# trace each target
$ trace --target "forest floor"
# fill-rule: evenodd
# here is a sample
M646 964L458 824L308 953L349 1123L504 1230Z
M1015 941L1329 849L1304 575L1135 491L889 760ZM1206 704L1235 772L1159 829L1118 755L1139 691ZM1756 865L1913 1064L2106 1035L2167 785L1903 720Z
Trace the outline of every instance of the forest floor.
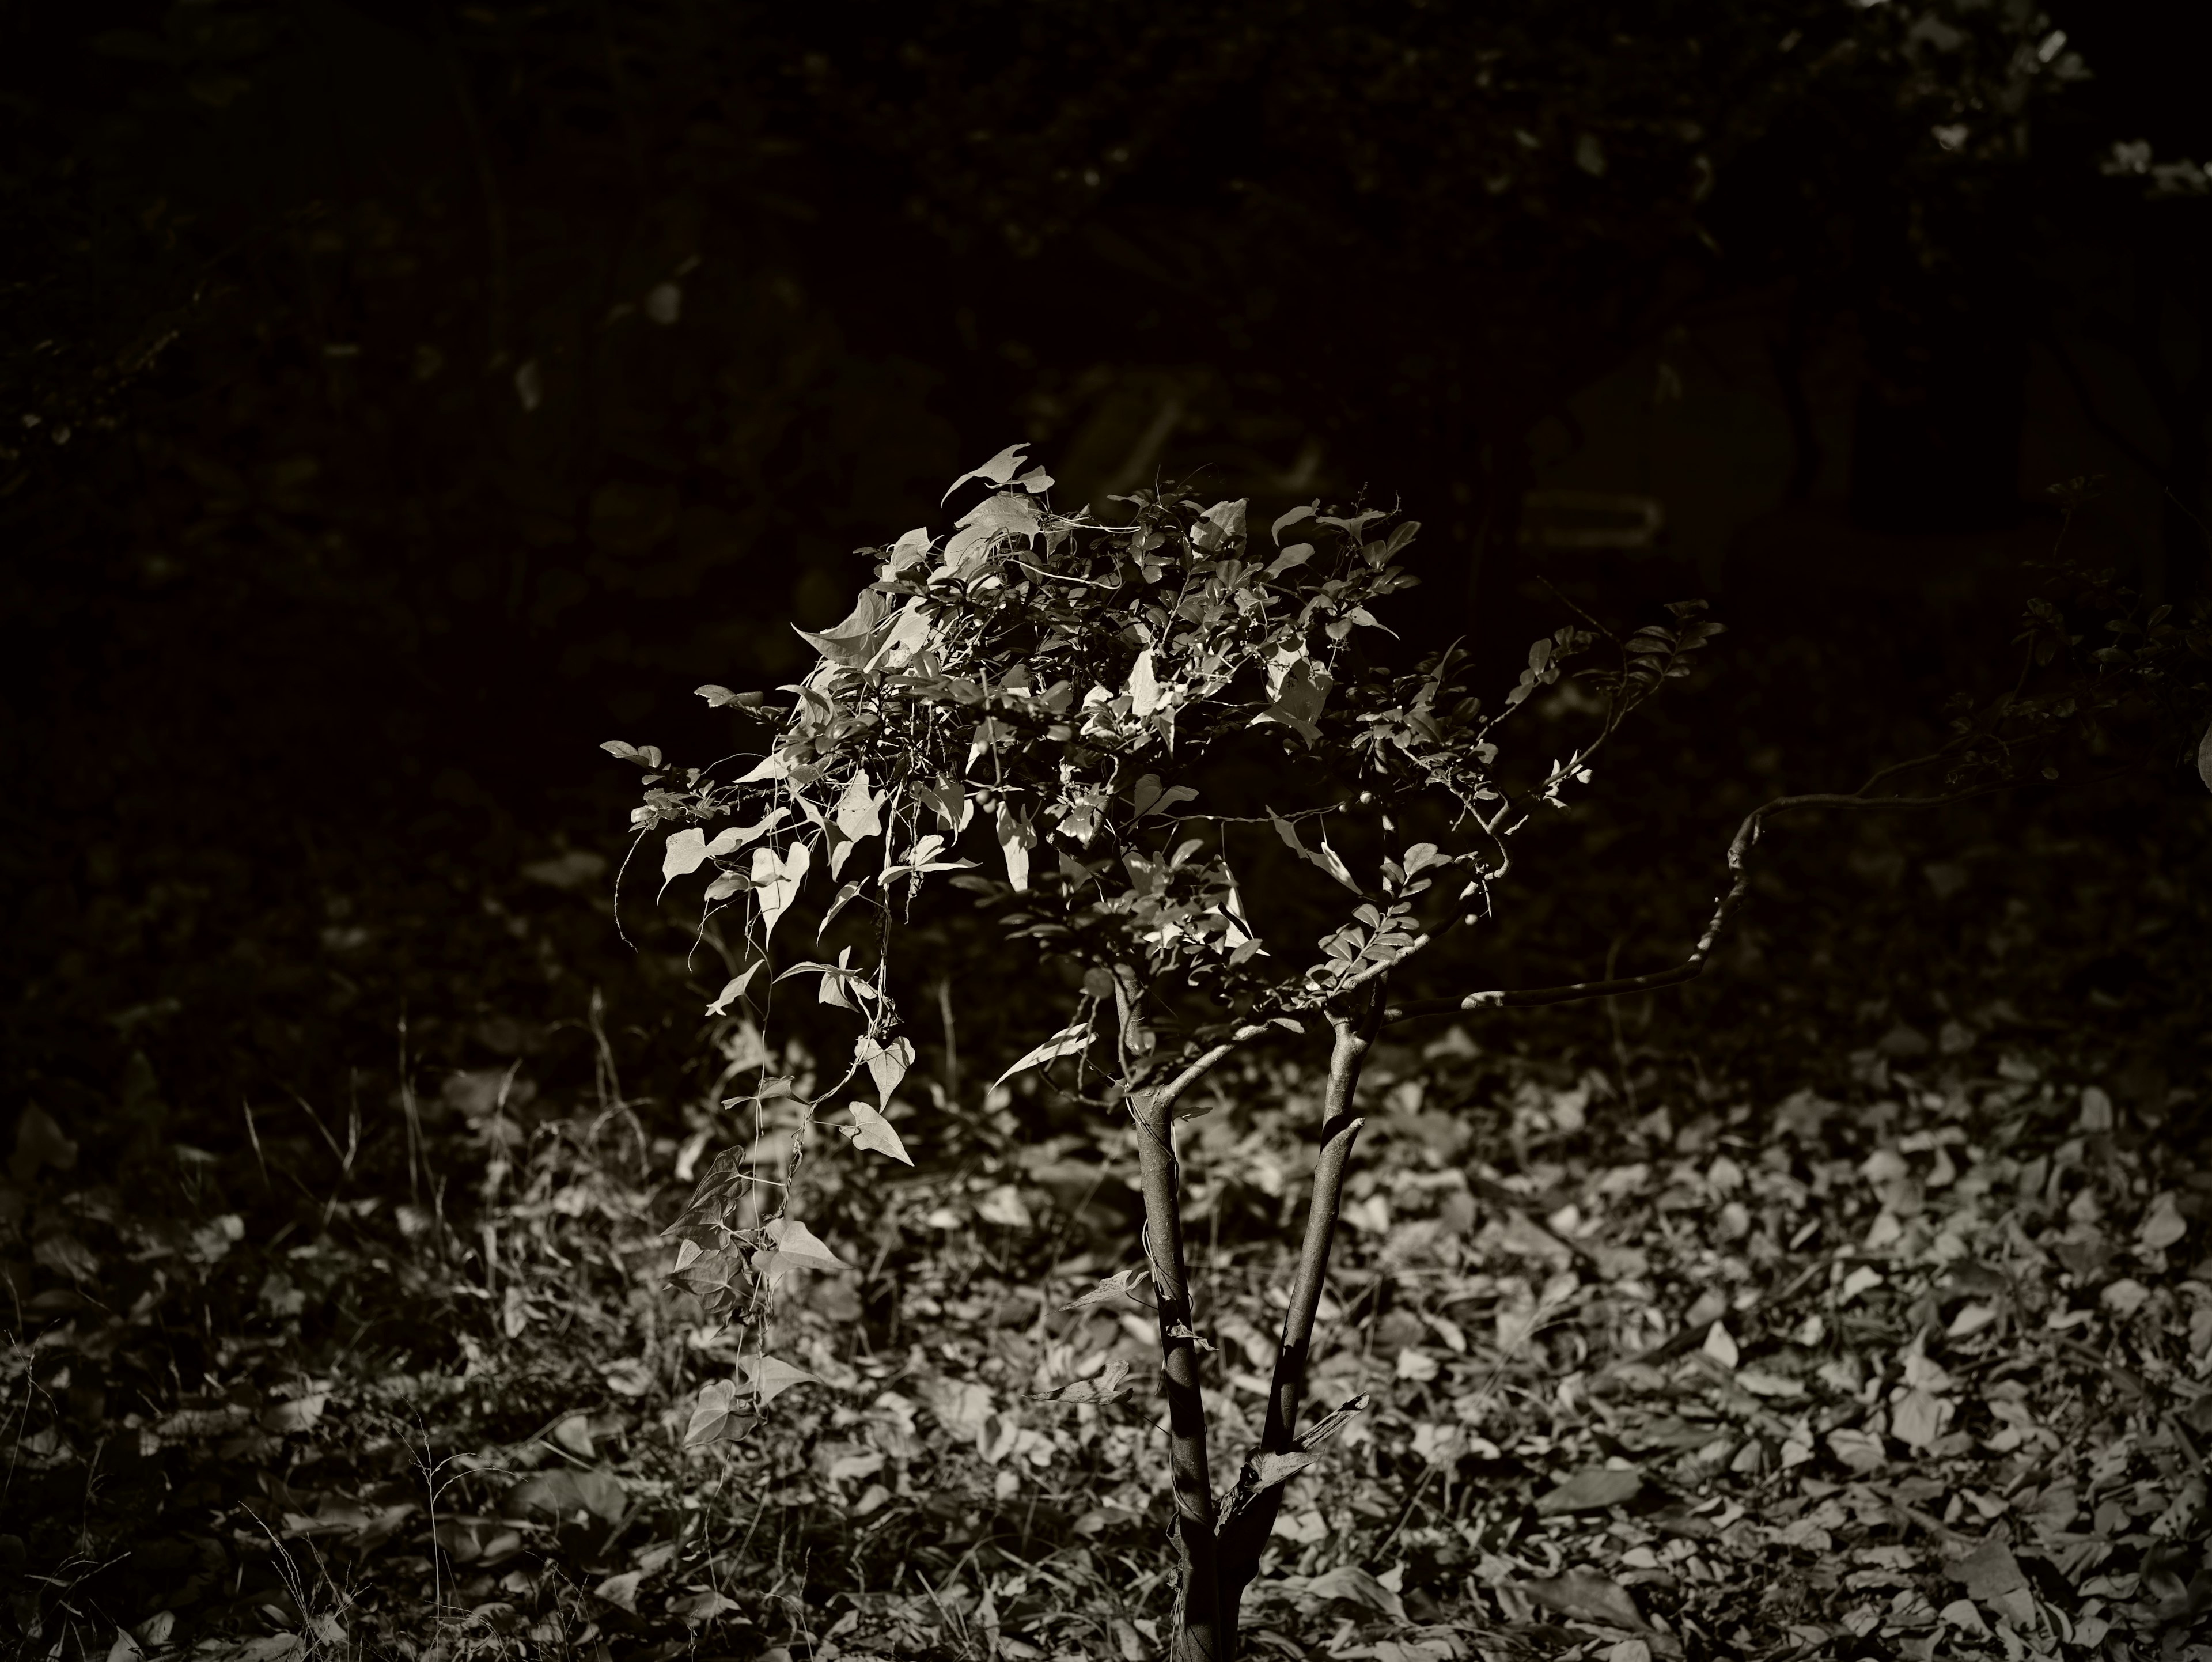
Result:
M1127 1132L1048 1113L1042 1090L980 1092L927 1050L890 1114L920 1163L911 1170L817 1131L795 1211L847 1268L793 1271L768 1335L718 1329L678 1288L667 1226L699 1170L742 1129L710 1105L763 1068L811 1078L816 1059L725 1020L694 1103L628 1097L596 998L567 1032L568 1068L525 1021L477 1015L477 1063L411 1063L332 1102L267 1096L240 1116L152 1112L162 1088L136 1051L109 1131L24 1111L0 1205L11 1306L0 1571L19 1654L276 1662L313 1657L668 1659L1140 1659L1158 1654L1175 1616L1153 1326L1139 1303L1079 1297L1139 1259ZM1573 1039L1493 1020L1378 1050L1308 1400L1370 1402L1289 1494L1247 1621L1254 1654L1431 1662L1472 1658L2212 1656L2206 1452L2212 1446L2212 1171L2200 1142L2209 1081L2144 1061L2162 938L2203 940L2202 812L2184 869L2148 874L2149 920L2067 874L2116 870L2117 846L2052 845L2043 899L2014 872L1975 914L1965 869L1877 850L1856 864L1880 877L1835 963L1881 935L1930 978L1791 1026L1771 1020L1756 952L1737 955L1694 1011L1651 1000L1583 1017ZM1226 1078L1184 1130L1218 1476L1255 1431L1317 1107L1312 1069L1285 1056ZM745 1436L687 1446L701 1397L763 1349L800 1373ZM2144 945L2134 977L2075 973L2118 931ZM752 1156L781 1163L788 1128L769 1125ZM551 936L514 928L525 962Z

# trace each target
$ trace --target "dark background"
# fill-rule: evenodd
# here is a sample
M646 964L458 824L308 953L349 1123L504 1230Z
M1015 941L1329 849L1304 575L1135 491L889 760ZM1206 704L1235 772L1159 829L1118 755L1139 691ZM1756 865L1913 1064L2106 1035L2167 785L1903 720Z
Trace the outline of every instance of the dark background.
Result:
M737 742L690 689L774 685L803 662L790 628L840 617L864 568L851 553L928 520L953 475L1024 437L1076 503L1192 469L1261 514L1315 496L1399 500L1423 523L1418 597L1393 620L1413 650L1466 635L1502 685L1528 636L1560 620L1540 576L1609 615L1701 593L1735 629L1713 673L1606 777L1614 807L1559 855L1500 938L1501 976L1589 973L1608 951L1662 960L1695 925L1730 817L1771 788L1842 788L1929 731L1948 690L2002 682L2021 561L2052 546L2051 483L2106 475L2069 546L2182 603L2203 591L2208 350L2206 15L2135 5L1673 3L936 4L890 29L860 9L577 0L488 6L202 0L0 8L0 541L8 788L0 807L4 1091L74 1127L131 1126L229 1147L240 1099L383 1099L401 1054L449 1064L571 1045L600 1011L666 1102L692 1063L696 976L636 891L634 957L606 916L635 774L593 749L616 737L704 761ZM1664 517L1647 547L1583 551L1555 545L1564 490ZM1009 1007L979 969L965 992L987 1051ZM2121 991L2154 969L2089 941L2081 952ZM2144 818L2159 794L2049 813ZM1938 837L2007 837L2003 812Z

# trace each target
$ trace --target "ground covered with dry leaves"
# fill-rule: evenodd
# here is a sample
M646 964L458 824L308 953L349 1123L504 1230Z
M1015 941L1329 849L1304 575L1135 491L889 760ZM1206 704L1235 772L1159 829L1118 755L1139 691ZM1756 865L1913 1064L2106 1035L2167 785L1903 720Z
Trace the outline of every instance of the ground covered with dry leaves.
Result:
M688 1137L650 1134L604 1066L596 1089L559 1100L519 1056L406 1099L407 1196L347 1192L362 1120L325 1112L321 1165L175 1148L173 1207L77 1179L89 1155L34 1110L17 1127L7 1207L19 1243L4 1536L13 1623L26 1653L281 1661L307 1655L1030 1659L1154 1656L1174 1616L1152 1318L1132 1300L1066 1306L1136 1257L1127 1135L1093 1125L1039 1137L1029 1105L1002 1092L963 1108L916 1078L894 1117L925 1157L914 1172L816 1134L801 1212L849 1269L794 1275L769 1348L805 1373L747 1437L686 1450L701 1390L732 1375L740 1340L671 1290L663 1226L728 1124L697 1109ZM1632 1011L1607 1067L1521 1053L1505 1030L1451 1028L1380 1054L1314 1369L1317 1406L1366 1392L1372 1404L1293 1486L1247 1619L1256 1653L1417 1662L1475 1657L2212 1656L2204 1451L2212 1445L2212 1174L2189 1154L2199 1087L2099 1076L2099 1058L2038 1040L2002 1001L1926 1031L1876 1012L1834 1078L1766 1097L1681 1065ZM1317 1086L1291 1059L1261 1060L1185 1127L1219 1472L1255 1434ZM726 1023L720 1089L758 1065L813 1068ZM289 1222L257 1238L254 1196L293 1191ZM1111 1381L1108 1401L1060 1401L1069 1380Z

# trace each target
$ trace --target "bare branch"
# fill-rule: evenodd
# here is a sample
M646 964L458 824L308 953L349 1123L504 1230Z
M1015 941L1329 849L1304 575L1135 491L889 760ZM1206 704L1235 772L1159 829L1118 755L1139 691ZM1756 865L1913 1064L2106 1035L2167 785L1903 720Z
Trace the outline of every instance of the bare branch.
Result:
M1695 980L1703 973L1727 925L1749 892L1747 855L1767 817L1796 808L1822 807L1869 810L1946 806L2008 787L2012 781L1940 795L1867 797L1858 794L1811 794L1774 799L1747 814L1729 847L1726 860L1733 878L1692 953L1680 964L1661 971L1545 988L1486 990L1461 996L1416 1001L1385 1009L1382 1019L1386 1026L1428 1015L1498 1008L1534 1008L1628 995Z

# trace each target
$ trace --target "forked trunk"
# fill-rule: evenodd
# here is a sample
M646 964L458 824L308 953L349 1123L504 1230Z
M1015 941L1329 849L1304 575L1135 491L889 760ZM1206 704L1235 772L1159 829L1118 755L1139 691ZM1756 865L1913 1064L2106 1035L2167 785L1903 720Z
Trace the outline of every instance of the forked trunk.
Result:
M1183 1566L1182 1613L1172 1651L1173 1662L1233 1662L1242 1593L1255 1576L1281 1503L1280 1482L1261 1488L1217 1526L1217 1504L1210 1480L1205 1414L1182 1231L1180 1175L1173 1144L1173 1104L1155 1095L1140 1099L1137 1116L1147 1256L1156 1286L1173 1471L1176 1539ZM1370 986L1356 1016L1329 1015L1334 1036L1309 1220L1284 1319L1258 1454L1284 1454L1295 1449L1307 1364L1352 1147L1363 1122L1350 1112L1352 1099L1383 1009L1383 989Z

